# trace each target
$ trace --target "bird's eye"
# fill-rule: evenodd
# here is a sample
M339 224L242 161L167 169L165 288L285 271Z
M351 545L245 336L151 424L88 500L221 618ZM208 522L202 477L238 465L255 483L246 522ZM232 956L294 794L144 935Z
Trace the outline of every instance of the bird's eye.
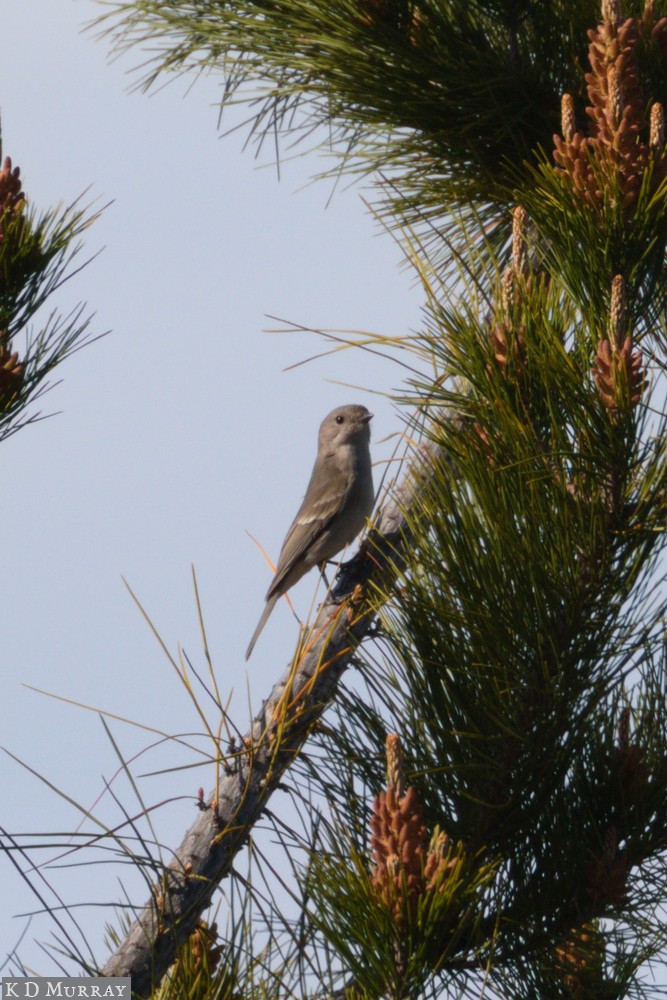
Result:
M335 419L337 424L339 424L339 425L343 423L345 418L342 415L338 415Z

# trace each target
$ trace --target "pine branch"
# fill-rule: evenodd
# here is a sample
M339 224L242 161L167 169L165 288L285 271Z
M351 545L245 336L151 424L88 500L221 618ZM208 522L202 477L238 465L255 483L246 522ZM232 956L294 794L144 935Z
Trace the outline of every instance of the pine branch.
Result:
M39 311L58 288L84 266L71 267L82 246L77 242L82 232L95 221L100 214L81 207L78 200L69 206L39 214L35 211L23 186L19 167L13 165L10 157L2 157L0 142L0 328L0 441L41 417L39 413L29 412L28 407L51 387L47 380L57 365L74 352L97 338L89 333L89 321L81 305L64 317L53 311L35 332L31 325Z
M595 22L598 0L579 0L556 4L492 4L462 0L264 0L240 0L232 5L209 0L106 0L107 11L95 22L116 53L140 50L139 86L149 89L182 74L215 72L223 75L222 106L243 102L249 105L247 128L250 142L284 139L290 149L300 142L317 144L337 156L332 171L346 170L362 177L383 173L392 179L393 193L386 190L381 214L393 226L401 214L410 226L448 228L452 209L487 213L495 229L502 228L505 209L530 178L526 165L535 162L535 150L547 146L557 124L558 105L563 90L576 92L578 68L585 61L586 29Z
M185 836L172 861L153 888L152 896L103 970L105 976L132 976L133 995L148 997L196 927L203 911L209 906L214 891L229 872L233 862L291 764L298 755L312 727L333 698L342 675L354 659L357 646L370 631L376 618L370 604L374 580L381 576L384 591L402 568L409 546L408 514L440 456L437 447L425 443L417 452L400 483L378 515L374 525L356 556L342 567L333 589L322 604L295 662L289 666L254 719L233 768L229 768ZM462 425L463 417L455 411L446 415L454 430Z

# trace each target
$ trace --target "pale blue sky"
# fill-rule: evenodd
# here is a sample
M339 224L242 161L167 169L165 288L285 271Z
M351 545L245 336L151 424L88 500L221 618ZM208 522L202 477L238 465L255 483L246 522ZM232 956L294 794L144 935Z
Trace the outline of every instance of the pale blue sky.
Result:
M412 275L399 268L400 252L366 212L358 188L338 191L329 207L330 184L303 185L324 164L315 156L285 164L280 183L266 157L260 170L238 134L220 139L217 129L218 80L200 80L188 94L183 80L150 97L128 91L136 57L110 64L108 46L80 28L101 10L92 0L9 0L4 4L0 46L0 98L4 150L21 168L26 194L38 209L71 201L87 189L86 200L111 204L85 238L85 256L104 251L53 299L63 312L84 299L95 314L93 329L110 335L75 356L58 372L64 381L41 402L44 412L62 412L3 443L3 672L0 743L82 804L91 805L118 765L96 715L44 697L25 688L27 684L171 732L193 731L199 726L154 639L122 584L121 575L132 585L173 651L179 641L202 663L189 564L196 566L219 686L236 691L234 706L240 724L265 695L290 655L297 626L283 601L273 614L247 670L242 655L260 612L270 572L245 530L257 536L274 558L307 484L320 420L334 405L359 401L373 410L374 455L390 452L377 441L401 428L397 416L384 398L331 383L333 379L385 393L399 385L402 372L393 365L352 351L286 372L285 368L322 349L312 335L269 335L267 313L315 327L362 329L397 337L419 326L421 295ZM0 758L0 826L14 833L70 829L76 824L74 810L4 754ZM109 865L48 873L67 902L105 902L119 898L118 872ZM36 901L1 855L0 962L26 925L16 914L37 908ZM198 785L212 786L211 772L186 771L144 786L148 801L194 795ZM179 800L162 814L158 825L165 844L174 848L194 816L193 801ZM40 920L32 925L20 953L37 971L54 969L30 938L45 939L50 928ZM104 909L77 910L99 959ZM128 756L150 741L147 735L114 724L114 733ZM295 591L295 606L306 615L316 581L311 575ZM136 770L160 769L172 758L159 750Z

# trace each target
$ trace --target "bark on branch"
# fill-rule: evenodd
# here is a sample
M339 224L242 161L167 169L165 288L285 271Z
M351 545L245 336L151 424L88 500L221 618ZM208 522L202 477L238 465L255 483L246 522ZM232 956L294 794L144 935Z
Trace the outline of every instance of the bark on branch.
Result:
M438 455L434 446L424 445L416 454L399 485L386 502L356 556L341 568L332 590L319 609L297 666L287 668L253 721L244 745L247 752L236 757L234 770L222 776L216 792L186 834L170 865L165 869L140 914L100 973L105 976L131 976L133 995L148 998L175 959L179 949L192 932L220 882L228 873L235 857L304 742L310 729L334 696L340 678L349 665L361 640L368 634L375 617L368 607L371 580L380 573L384 591L400 569L410 539L406 515ZM447 419L460 424L461 417L454 413Z

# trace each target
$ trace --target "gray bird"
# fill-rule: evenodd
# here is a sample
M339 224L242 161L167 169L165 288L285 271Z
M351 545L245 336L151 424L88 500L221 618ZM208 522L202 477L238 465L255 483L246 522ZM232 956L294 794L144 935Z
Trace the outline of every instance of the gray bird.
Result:
M250 657L256 642L278 599L315 565L322 566L360 533L375 504L369 446L371 413L363 406L351 404L335 409L324 418L319 430L317 457L302 504L284 540L273 579L266 595L266 605L246 652L246 661Z

